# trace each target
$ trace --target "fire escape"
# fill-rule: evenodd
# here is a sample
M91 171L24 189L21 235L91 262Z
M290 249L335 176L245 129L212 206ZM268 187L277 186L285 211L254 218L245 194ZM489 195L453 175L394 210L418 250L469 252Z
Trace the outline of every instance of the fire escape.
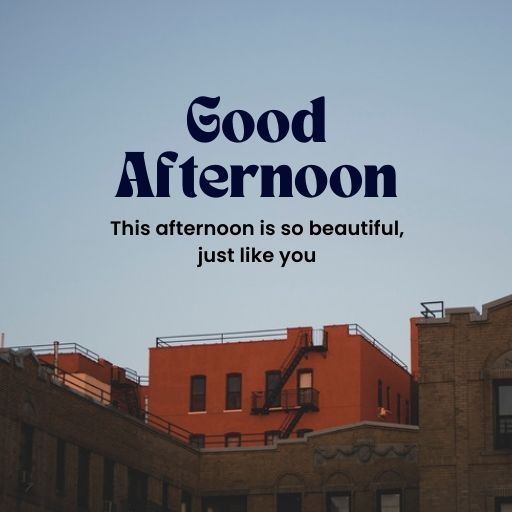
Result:
M279 430L279 438L288 438L306 412L319 410L318 403L319 391L313 388L301 388L284 390L284 387L305 355L312 352L327 352L327 333L323 330L321 344L314 345L313 341L312 332L299 332L296 342L280 368L280 377L277 385L263 392L259 391L252 394L252 408L251 413L257 415L267 415L273 409L286 411L286 416Z
M130 374L130 370L113 366L112 371L111 387L112 399L113 405L131 415L140 419L144 419L144 412L141 406L139 396L139 386L137 381L137 377L133 378Z

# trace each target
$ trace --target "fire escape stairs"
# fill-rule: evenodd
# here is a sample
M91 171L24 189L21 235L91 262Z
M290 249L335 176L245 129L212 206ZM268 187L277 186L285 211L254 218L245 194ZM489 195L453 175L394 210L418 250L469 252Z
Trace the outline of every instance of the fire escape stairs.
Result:
M288 413L279 430L280 432L279 437L282 439L287 439L293 431L299 422L302 417L308 409L306 406L303 406L298 409L292 412Z
M138 386L123 376L116 376L111 380L113 402L116 407L139 419L143 417L143 413L140 406L138 392Z
M306 353L310 351L313 347L310 335L306 332L299 333L298 340L294 348L281 367L281 378L278 386L277 386L266 394L265 401L261 413L263 414L267 414L280 395L284 387L298 365Z

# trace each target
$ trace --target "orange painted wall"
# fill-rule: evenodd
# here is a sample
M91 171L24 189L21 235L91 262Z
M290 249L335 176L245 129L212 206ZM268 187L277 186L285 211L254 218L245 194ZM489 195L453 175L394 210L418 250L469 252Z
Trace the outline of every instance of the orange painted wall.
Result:
M58 367L63 370L69 373L80 373L89 375L102 382L110 384L112 379L112 371L113 365L109 361L102 359L96 362L79 353L62 353L58 355ZM54 358L53 354L46 354L37 356L43 361L49 364L54 364Z
M265 371L279 369L295 343L298 332L311 331L311 327L288 329L287 339L283 341L253 341L151 348L149 372L149 411L194 433L223 435L228 432L257 433L279 429L285 417L284 411L271 412L267 415L251 415L251 392L265 390ZM403 404L409 399L409 374L394 363L361 336L349 334L347 325L325 326L328 337L328 350L324 353L308 353L302 360L283 389L297 389L297 370L308 368L313 369L313 387L320 392L319 402L320 412L306 412L295 429L320 429L365 420L377 420L376 389L378 379L391 386L394 394L401 392ZM189 413L191 375L207 375L206 413ZM225 411L226 375L235 372L242 373L242 411ZM405 408L401 420L405 423ZM396 421L393 417L386 421Z

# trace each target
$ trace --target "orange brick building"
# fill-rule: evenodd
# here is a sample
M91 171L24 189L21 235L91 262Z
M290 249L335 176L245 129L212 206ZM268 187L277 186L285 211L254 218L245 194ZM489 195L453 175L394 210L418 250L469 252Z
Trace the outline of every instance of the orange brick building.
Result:
M285 330L158 338L156 347L150 349L149 382L149 412L191 431L191 441L201 447L271 444L277 438L300 437L309 431L349 424L367 420L404 424L410 423L410 402L411 376L403 363L357 324L325 326L321 331L310 328L289 328Z

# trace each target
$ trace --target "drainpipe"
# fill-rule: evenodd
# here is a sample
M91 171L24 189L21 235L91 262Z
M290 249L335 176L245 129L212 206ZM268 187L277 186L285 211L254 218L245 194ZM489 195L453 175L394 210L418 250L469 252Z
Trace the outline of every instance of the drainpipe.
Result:
M53 357L54 355L54 362L53 360L54 366L54 370L56 376L58 373L58 365L59 347L59 343L58 341L54 341L53 344L54 352Z

